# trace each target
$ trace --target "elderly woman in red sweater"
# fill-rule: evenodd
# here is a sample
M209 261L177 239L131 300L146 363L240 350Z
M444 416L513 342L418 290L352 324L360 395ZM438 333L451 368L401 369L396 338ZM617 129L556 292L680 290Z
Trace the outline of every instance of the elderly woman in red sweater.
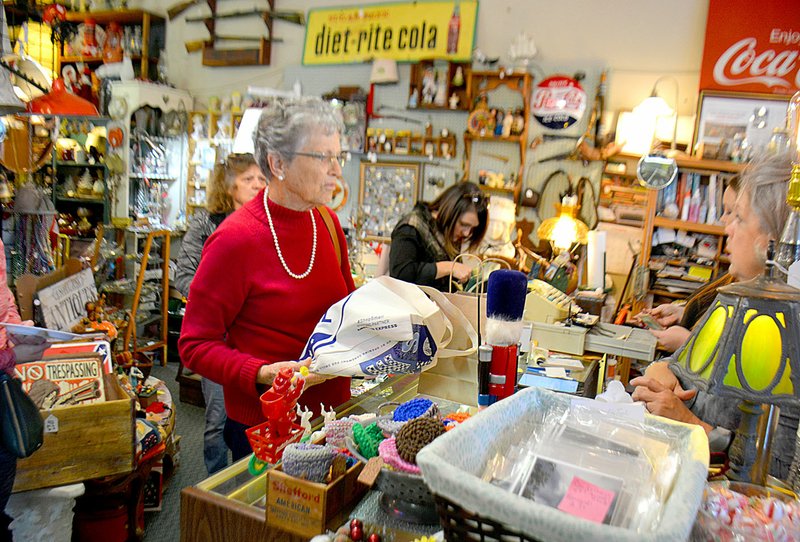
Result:
M297 370L311 360L298 360L313 329L327 309L355 289L348 262L345 237L336 215L324 206L330 202L337 180L342 174L341 125L330 105L318 98L279 99L263 110L254 139L256 161L270 178L269 187L237 211L230 215L207 241L189 296L179 344L181 359L188 368L223 385L228 418L223 435L236 461L251 452L244 430L264 421L258 397L271 383L280 368L288 367ZM321 403L334 407L350 399L349 378L328 379L311 373L299 403L317 411ZM336 252L332 236L336 236L341 253ZM325 216L332 222L327 227Z

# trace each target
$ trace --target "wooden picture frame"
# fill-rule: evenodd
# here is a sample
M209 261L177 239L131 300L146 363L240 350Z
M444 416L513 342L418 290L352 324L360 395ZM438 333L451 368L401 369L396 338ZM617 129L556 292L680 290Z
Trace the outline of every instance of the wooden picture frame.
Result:
M716 91L701 91L699 98L692 145L693 154L701 158L740 161L745 162L748 157L766 150L775 127L784 127L789 96L751 93ZM742 141L746 141L746 145L742 146Z
M388 241L398 220L410 212L418 200L421 170L420 163L381 161L379 162L360 162L359 205L364 213L364 223L362 234L368 240Z

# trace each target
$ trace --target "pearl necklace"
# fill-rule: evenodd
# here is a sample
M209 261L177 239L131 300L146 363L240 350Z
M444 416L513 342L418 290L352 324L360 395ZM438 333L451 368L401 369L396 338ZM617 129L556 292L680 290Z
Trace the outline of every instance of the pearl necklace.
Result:
M317 241L317 229L313 214L313 209L309 210L313 232L313 240L310 260L307 270L301 274L296 274L290 270L285 260L281 250L270 212L268 206L268 190L265 188L263 199L264 207L270 231L274 241L277 254L284 269L291 277L298 280L303 279L309 275L313 267L315 260Z

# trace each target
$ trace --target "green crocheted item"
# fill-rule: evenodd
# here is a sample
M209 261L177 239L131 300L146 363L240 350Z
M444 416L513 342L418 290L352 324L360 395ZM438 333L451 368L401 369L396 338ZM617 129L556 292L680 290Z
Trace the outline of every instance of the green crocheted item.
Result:
M375 422L365 428L359 424L353 425L353 438L364 458L369 459L378 456L378 447L385 437Z

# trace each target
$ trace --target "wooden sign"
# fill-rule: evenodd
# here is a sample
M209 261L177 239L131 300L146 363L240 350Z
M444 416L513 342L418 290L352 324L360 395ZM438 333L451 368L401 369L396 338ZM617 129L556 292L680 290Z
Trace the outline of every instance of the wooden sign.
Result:
M37 294L44 320L45 327L63 331L70 331L86 314L85 303L98 299L98 295L91 269L85 269L65 279L38 291Z
M23 388L42 411L54 408L105 401L105 389L103 378L102 362L99 356L83 358L39 361L15 365L15 374L21 379Z

